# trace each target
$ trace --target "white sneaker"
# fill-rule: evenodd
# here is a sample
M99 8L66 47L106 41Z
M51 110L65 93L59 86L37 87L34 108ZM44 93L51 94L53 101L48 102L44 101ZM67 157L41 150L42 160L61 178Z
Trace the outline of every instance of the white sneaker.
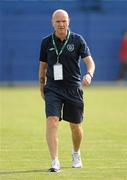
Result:
M73 150L72 155L72 167L75 168L81 168L82 167L82 163L80 155L80 152L74 152Z
M60 170L60 165L59 160L53 160L51 166L51 168L47 171L50 172L59 172Z

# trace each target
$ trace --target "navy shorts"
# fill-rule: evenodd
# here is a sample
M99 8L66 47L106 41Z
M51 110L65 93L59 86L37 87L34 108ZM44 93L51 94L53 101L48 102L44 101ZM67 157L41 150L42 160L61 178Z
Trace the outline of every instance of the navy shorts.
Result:
M60 120L64 119L63 120L74 123L81 123L83 120L84 107L83 96L83 90L79 87L75 87L63 88L65 87L48 86L47 85L44 87L45 101L45 107L46 117L53 116L58 116Z

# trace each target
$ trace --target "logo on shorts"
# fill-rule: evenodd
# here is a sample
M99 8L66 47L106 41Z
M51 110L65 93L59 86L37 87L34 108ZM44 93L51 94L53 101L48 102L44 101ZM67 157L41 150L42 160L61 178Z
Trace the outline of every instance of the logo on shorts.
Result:
M71 52L74 50L74 44L68 44L67 47L68 51Z

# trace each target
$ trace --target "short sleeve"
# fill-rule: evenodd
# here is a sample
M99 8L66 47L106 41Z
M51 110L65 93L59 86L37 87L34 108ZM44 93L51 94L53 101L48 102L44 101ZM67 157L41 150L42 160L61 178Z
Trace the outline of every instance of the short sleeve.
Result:
M86 42L82 36L80 36L80 54L81 58L84 58L91 55L91 54Z
M47 44L45 40L43 39L41 44L40 53L39 61L46 62L47 62L47 47L46 49L47 45Z

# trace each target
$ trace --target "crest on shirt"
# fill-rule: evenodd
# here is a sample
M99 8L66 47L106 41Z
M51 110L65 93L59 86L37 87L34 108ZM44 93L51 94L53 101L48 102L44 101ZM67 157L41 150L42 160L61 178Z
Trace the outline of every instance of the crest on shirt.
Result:
M72 52L74 49L74 44L67 44L67 48L69 52Z

